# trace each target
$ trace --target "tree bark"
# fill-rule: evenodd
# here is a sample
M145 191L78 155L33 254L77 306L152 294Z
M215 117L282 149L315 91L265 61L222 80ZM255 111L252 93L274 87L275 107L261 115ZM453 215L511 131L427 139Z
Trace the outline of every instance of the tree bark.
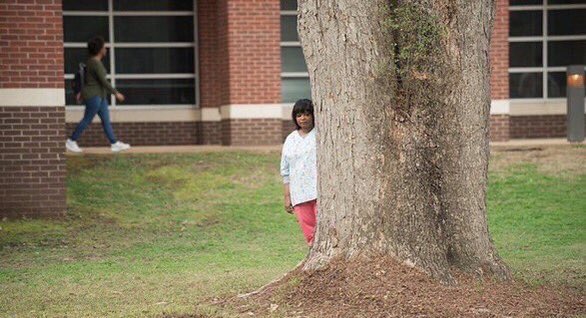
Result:
M300 0L298 29L310 76L318 136L318 176L319 210L316 239L305 264L305 270L320 269L339 257L348 259L361 255L388 255L428 273L446 282L452 282L451 269L493 274L501 278L510 278L509 271L497 255L489 234L486 216L487 169L489 152L488 133L490 102L489 75L489 44L495 5L494 0L398 0Z

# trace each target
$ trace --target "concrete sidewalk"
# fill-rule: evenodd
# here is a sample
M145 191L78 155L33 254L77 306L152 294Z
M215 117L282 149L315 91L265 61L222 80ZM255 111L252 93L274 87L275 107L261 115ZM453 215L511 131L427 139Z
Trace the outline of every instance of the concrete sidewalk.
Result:
M122 153L132 153L130 154L145 153L194 153L217 152L231 152L240 151L263 152L277 152L281 150L281 145L263 146L229 146L207 145L183 145L179 146L139 146L133 147L128 151ZM491 147L505 148L512 147L533 147L556 146L564 146L573 145L564 138L558 138L554 139L516 139L505 142L490 142ZM83 149L85 154L110 154L112 153L109 147L88 147ZM69 152L66 154L77 155ZM586 145L583 141L580 145Z

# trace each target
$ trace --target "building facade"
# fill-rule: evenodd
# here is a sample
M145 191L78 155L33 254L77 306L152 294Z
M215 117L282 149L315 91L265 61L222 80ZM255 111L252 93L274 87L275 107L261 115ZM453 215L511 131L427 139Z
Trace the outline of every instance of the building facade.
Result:
M86 40L98 34L106 39L109 52L104 62L111 82L128 98L123 104L111 99L111 116L116 134L120 139L133 145L169 145L192 144L249 145L279 144L293 128L290 117L292 103L299 98L311 98L309 79L296 29L296 0L5 0L0 3L0 215L59 215L65 212L65 171L64 142L82 116L84 107L76 104L71 91L71 82L78 64L86 59ZM565 136L565 66L572 64L586 64L586 0L498 0L491 52L491 140L502 141L517 138L545 138ZM80 146L106 146L107 142L97 118L80 139Z

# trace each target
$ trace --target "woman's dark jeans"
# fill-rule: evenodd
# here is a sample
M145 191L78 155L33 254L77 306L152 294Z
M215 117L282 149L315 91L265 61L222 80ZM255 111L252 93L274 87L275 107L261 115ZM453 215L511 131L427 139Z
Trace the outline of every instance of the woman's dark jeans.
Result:
M108 106L108 102L107 98L103 98L99 96L95 96L87 100L86 103L84 116L83 118L76 128L71 137L71 140L77 141L83 132L91 123L96 114L100 117L103 129L110 143L112 144L116 143L117 140L115 136L111 125Z

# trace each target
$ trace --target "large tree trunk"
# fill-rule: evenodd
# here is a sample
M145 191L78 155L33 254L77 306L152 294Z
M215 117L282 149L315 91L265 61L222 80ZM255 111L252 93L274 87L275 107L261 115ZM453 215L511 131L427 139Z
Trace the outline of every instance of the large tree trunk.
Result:
M316 239L304 268L311 270L321 268L337 258L352 258L358 255L389 255L403 262L420 268L443 281L451 281L450 268L489 273L508 279L510 273L498 257L489 235L486 216L487 171L489 150L488 131L490 102L489 79L489 47L495 0L398 0L300 0L298 28L311 80L318 133L318 170L319 212Z

